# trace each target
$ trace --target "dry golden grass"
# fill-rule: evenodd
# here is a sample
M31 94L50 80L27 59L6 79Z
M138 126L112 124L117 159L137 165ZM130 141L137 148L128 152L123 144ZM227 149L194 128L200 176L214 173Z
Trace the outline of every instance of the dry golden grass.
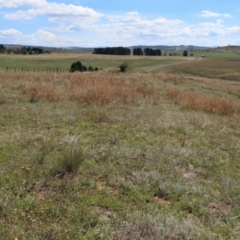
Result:
M103 73L72 73L58 74L50 73L46 74L30 73L1 73L1 79L5 79L6 84L14 86L19 86L21 92L29 97L31 102L35 102L41 100L49 101L49 102L69 100L81 102L87 104L97 104L102 105L116 103L126 104L135 103L138 99L143 98L147 99L151 98L156 105L158 99L158 95L153 86L148 86L138 83L130 83L124 75L117 74L113 75L114 74L107 75Z
M156 73L155 76L156 78L161 80L165 82L170 82L174 81L173 82L177 80L177 75L175 74L173 74L161 71L161 72Z
M166 94L169 98L174 99L176 103L180 104L182 107L195 110L204 111L208 113L211 113L219 115L228 115L230 116L234 114L235 110L235 108L232 100L228 98L222 98L211 95L201 95L193 91L185 92L181 91L178 89L169 89Z

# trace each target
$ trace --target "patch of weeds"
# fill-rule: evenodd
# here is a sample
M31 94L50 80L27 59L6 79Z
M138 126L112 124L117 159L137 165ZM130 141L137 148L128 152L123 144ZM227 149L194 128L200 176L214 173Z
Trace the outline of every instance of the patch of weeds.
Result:
M148 195L142 191L140 190L142 189L137 190L139 189L132 189L128 187L123 187L122 192L121 190L122 195L127 196L127 198L134 202L138 203L142 202L146 202L145 203L150 201L151 196L149 195Z
M106 123L111 122L111 120L108 115L105 111L101 111L97 109L91 109L93 110L88 110L86 113L87 118L91 121L95 123Z
M228 227L220 225L219 223L218 225L212 226L213 231L217 233L220 237L221 235L221 239L231 239L232 233L230 229Z
M230 176L224 176L218 184L223 197L224 202L233 206L234 207L239 207L240 205L240 181L235 179Z
M80 165L83 163L84 159L83 152L81 148L80 147L76 147L70 146L71 147L66 147L63 151L61 155L57 160L51 170L52 174L56 177L61 178L63 178L65 174L76 174L79 169Z
M168 169L165 165L161 171L159 175L158 184L158 189L154 196L157 196L165 200L175 201L179 201L182 196L186 195L188 190L186 184L184 183L182 175L172 166L168 165L168 166L174 168L172 169Z
M120 240L136 239L155 240L160 239L167 240L172 239L170 240L187 239L204 239L204 235L197 227L192 224L191 219L182 219L181 221L174 217L165 216L157 214L153 215L147 214L137 218L131 218L125 219L120 222L114 226L114 229L110 235L111 236L107 239Z

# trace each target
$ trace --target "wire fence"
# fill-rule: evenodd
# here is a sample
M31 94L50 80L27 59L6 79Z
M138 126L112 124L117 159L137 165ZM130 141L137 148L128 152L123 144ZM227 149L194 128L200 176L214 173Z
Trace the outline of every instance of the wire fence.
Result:
M40 73L65 73L69 72L69 69L56 68L40 69L34 69L30 68L32 69L24 68L16 68L6 67L4 68L0 68L0 71L8 73L9 71L9 73L18 72L26 72L24 73L28 72L31 73L29 72Z

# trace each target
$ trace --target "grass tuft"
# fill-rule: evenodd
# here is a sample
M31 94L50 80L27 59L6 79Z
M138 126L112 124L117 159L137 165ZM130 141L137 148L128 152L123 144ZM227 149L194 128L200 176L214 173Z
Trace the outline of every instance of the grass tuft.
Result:
M84 159L82 149L75 147L70 146L72 147L66 147L63 152L61 157L60 158L53 167L52 170L53 174L58 177L61 178L66 174L76 174L79 169L80 165L83 163Z

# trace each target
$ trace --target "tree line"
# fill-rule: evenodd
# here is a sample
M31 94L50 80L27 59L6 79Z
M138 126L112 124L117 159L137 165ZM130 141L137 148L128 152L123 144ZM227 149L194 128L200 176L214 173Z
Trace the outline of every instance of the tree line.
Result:
M107 47L105 48L95 48L93 52L93 54L97 54L114 55L131 55L131 49L123 47ZM155 56L161 56L162 54L160 49L145 48L144 50L141 48L136 48L132 50L133 55L138 55Z
M87 67L83 65L80 61L76 61L78 62L74 62L72 63L69 71L72 72L83 72L90 71L88 72L97 71L99 70L98 67L93 68L92 66Z
M28 55L35 54L40 54L49 53L47 54L51 53L49 51L45 51L41 48L37 47L25 47L25 46L21 48L18 47L14 48L7 48L2 44L0 44L0 53L5 53L10 54L12 53L17 54L21 54L25 55L30 54Z
M129 48L121 47L107 47L105 48L95 48L93 52L93 54L98 54L115 55L129 55L131 54L131 50Z

